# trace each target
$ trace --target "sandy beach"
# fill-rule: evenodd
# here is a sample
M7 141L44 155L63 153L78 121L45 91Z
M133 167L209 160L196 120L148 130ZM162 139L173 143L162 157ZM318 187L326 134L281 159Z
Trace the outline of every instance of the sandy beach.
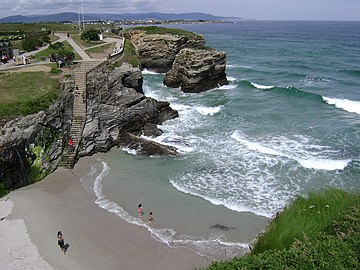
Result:
M84 269L88 270L95 269L130 269L193 269L203 267L211 263L211 259L200 255L186 248L171 248L167 245L154 239L145 228L130 224L122 220L116 215L98 207L94 202L97 197L85 191L81 184L80 179L86 172L86 163L96 157L87 157L81 159L72 171L60 168L41 181L30 186L12 192L0 201L0 230L2 237L0 244L0 269ZM66 254L62 253L57 243L56 233L60 230L64 235L65 242L70 246Z

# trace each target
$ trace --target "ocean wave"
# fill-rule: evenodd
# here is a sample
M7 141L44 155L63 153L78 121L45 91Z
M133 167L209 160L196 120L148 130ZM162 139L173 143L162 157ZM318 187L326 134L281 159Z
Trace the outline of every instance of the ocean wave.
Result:
M264 90L269 89L273 89L274 87L275 86L271 86L263 85L251 82L251 83L255 88Z
M145 69L141 71L142 73L143 74L152 75L165 74L163 73L159 73L149 70Z
M313 159L296 159L304 168L322 170L343 170L350 164L352 160L351 159L341 160L333 160L319 159L315 158Z
M360 69L343 69L345 70L340 70L340 72L344 72L344 73L358 77L360 76Z
M238 78L232 77L227 77L227 80L231 82L235 82L237 79Z
M271 86L258 84L247 80L240 80L240 85L250 88L254 88L260 90L267 90L285 95L287 95L297 97L304 97L312 99L316 99L321 100L322 96L318 94L304 91L295 87L291 86L282 87L278 86Z
M241 80L240 83L241 84L245 86L258 89L263 90L267 90L272 89L276 86L271 86L258 84L247 80Z
M194 108L202 115L207 116L205 115L209 115L211 116L219 112L223 109L223 106L211 107L198 106Z
M297 146L291 146L292 142L288 141L288 142L282 138L284 146L281 147L281 151L275 148L275 143L271 144L272 146L266 146L259 142L255 142L250 140L238 131L236 131L230 136L234 139L244 145L249 149L266 155L270 155L284 157L298 162L303 167L308 169L333 171L334 170L343 170L350 164L352 160L350 159L337 160L321 158L313 155L316 154L307 150L307 145L301 144ZM320 150L321 146L310 145L308 148L317 149L316 153L321 154ZM288 147L287 152L282 151Z
M211 257L215 259L220 259L225 250L229 257L240 256L244 255L249 252L249 243L235 243L223 241L221 237L214 237L206 239L200 237L196 238L186 235L178 236L175 230L168 228L157 228L151 227L149 223L144 222L142 218L132 216L119 205L106 198L106 197L103 193L103 189L102 182L104 177L109 173L110 169L106 162L102 161L102 170L96 178L94 182L93 190L97 198L95 202L99 207L107 211L115 214L124 220L131 224L144 227L147 229L153 238L166 244L171 247L183 247L188 248L201 255Z
M326 97L324 96L322 97L325 102L336 107L352 113L360 114L360 101L354 101L346 99L332 98Z
M252 68L251 66L247 66L232 64L227 64L226 68L229 69L252 69Z

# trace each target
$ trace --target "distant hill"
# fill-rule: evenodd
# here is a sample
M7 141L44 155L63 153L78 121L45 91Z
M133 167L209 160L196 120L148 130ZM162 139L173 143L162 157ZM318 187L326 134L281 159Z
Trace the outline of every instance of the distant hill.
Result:
M172 13L157 13L134 13L112 14L85 14L84 17L85 20L144 20L148 19L165 20L238 20L241 18L232 18L215 16L210 14L202 13L182 13L178 14ZM45 15L38 15L24 16L20 15L12 16L5 17L0 19L0 23L25 23L48 22L53 22L78 21L78 13L70 13L61 13Z

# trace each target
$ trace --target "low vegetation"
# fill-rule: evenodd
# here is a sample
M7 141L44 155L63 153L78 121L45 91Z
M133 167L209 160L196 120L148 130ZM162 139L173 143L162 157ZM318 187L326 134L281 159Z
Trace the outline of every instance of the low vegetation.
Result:
M68 31L78 30L73 25L60 23L0 23L0 32L15 32L20 31L24 32L43 31L50 31L54 32L61 31Z
M98 41L100 40L99 36L101 32L99 29L92 28L88 30L87 30L81 34L81 39L87 41Z
M58 81L56 78L51 77L50 73L40 72L24 72L22 73L0 73L0 118L3 118L31 114L47 108L56 100L59 94Z
M360 195L347 193L336 189L330 189L323 192L311 192L307 198L299 197L290 205L270 224L265 233L261 235L252 253L246 257L233 259L225 262L214 262L207 270L255 269L360 269L360 220Z
M103 44L105 42L98 40L83 40L79 34L74 34L71 37L81 48L85 49L89 47L91 47L95 45Z
M200 37L200 35L196 33L180 29L167 28L163 27L153 26L138 26L140 27L135 27L127 29L126 31L133 30L142 30L146 32L144 33L151 34L170 34L175 35L188 37L190 39L194 39Z
M114 49L114 44L116 43L109 43L111 44L106 44L94 47L93 47L86 49L85 48L86 53L91 53L89 54L96 53L107 53L105 52L111 50L111 52L113 47Z

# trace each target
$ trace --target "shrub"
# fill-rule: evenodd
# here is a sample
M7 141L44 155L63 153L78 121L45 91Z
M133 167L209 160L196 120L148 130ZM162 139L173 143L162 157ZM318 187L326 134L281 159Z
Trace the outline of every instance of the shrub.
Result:
M10 192L6 189L5 188L5 187L3 183L0 183L0 197L2 197L8 194Z
M61 71L63 70L56 68L51 68L50 73L56 75L57 75L63 72Z
M98 41L99 39L99 34L101 33L100 30L96 29L92 29L94 28L90 29L86 31L81 34L81 38L82 40L93 41Z
M39 38L40 38L39 34L35 33L30 33L26 34L24 39L22 41L22 48L26 51L31 51L36 49L37 47L42 46L43 43L42 42Z

